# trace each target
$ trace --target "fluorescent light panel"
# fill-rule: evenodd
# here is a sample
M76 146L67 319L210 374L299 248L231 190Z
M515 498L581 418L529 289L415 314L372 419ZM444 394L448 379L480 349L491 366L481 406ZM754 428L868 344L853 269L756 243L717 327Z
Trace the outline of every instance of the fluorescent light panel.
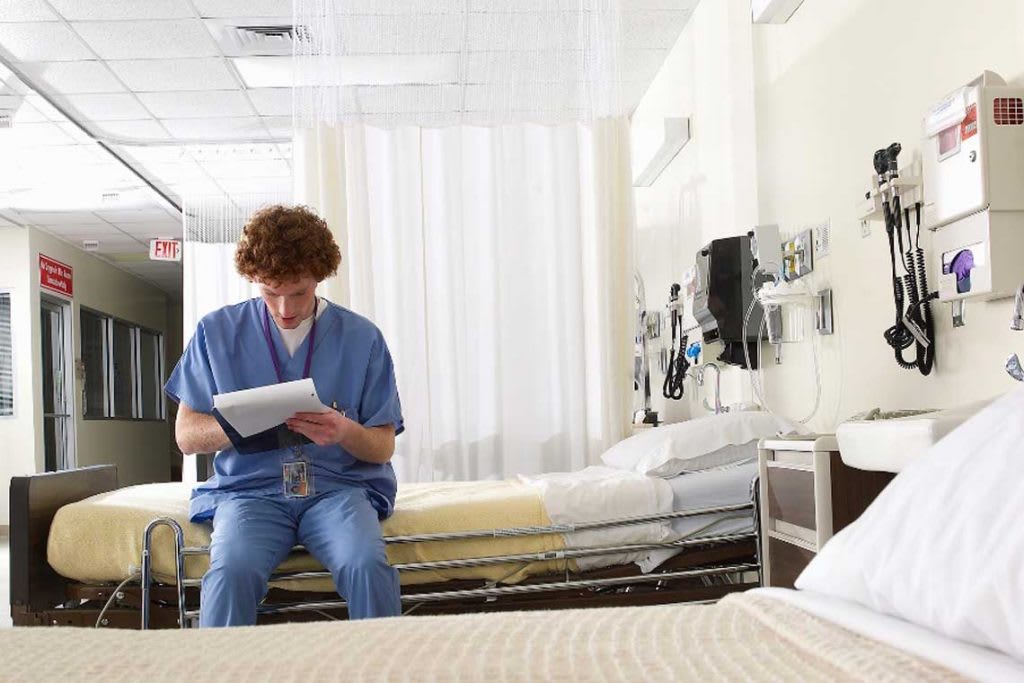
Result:
M641 173L635 178L633 183L634 187L648 187L652 185L669 164L690 140L690 118L667 118L664 120L665 136L663 142Z
M752 19L754 23L765 24L783 24L787 22L801 5L804 0L751 0Z
M261 57L240 57L231 59L247 87L254 88L328 85L346 86L367 85L379 85L432 84L457 82L459 77L459 55L384 55L378 56L362 55L333 58L333 64L328 58L279 56ZM318 74L325 81L313 81L310 74Z

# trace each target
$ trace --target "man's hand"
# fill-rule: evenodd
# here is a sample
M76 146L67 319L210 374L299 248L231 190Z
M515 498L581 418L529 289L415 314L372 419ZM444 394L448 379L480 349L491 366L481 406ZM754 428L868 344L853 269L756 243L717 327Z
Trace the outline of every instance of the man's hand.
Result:
M312 412L299 412L285 422L290 430L301 434L320 446L336 445L341 444L347 431L354 426L359 427L356 423L335 410L320 413Z
M358 459L368 462L382 464L390 460L394 452L395 430L393 424L367 428L336 411L332 410L321 413L302 412L296 414L286 422L286 426L291 430L304 436L320 446L339 445Z

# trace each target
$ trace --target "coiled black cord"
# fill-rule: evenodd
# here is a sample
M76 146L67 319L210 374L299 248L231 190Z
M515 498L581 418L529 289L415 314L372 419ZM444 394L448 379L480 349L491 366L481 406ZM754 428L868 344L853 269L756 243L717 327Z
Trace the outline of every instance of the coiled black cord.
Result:
M915 214L917 234L915 247L913 251L908 250L906 255L909 269L916 274L917 295L910 313L911 318L924 332L925 336L929 342L927 346L917 343L918 368L922 375L929 376L934 366L936 346L936 335L930 302L938 297L937 293L933 295L929 291L927 280L926 258L923 250L920 246L921 204L917 203L915 207ZM909 208L906 212L906 222L909 236L910 219Z
M671 314L671 345L667 370L663 386L663 396L668 399L679 400L683 398L685 377L690 365L685 355L688 342L688 336L682 334L682 314L673 306ZM679 284L673 284L670 289L670 303L676 303L681 288ZM678 346L676 340L680 340Z
M884 208L886 226L889 242L891 262L891 272L895 312L895 323L883 333L886 343L893 348L896 362L902 369L916 369L916 362L907 361L903 356L903 351L913 346L915 341L913 335L904 323L903 318L906 300L905 295L905 282L897 275L897 247L896 243L897 237L902 245L902 236L899 221L900 211L898 196L894 201L892 206L886 201Z
M684 383L690 364L685 355L685 350L688 343L688 337L684 336L678 350L673 348L670 354L669 364L663 388L663 397L674 400L680 400L684 394Z

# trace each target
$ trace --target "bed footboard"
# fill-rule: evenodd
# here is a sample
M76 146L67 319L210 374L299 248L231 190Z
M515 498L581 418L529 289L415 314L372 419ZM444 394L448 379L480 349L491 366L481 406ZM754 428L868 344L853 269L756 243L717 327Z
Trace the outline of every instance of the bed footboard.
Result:
M10 488L10 603L12 619L15 625L31 625L50 622L41 620L39 615L62 605L68 600L67 591L68 581L52 570L47 561L47 542L52 521L58 509L65 505L118 487L116 465L101 465L72 470L11 478Z

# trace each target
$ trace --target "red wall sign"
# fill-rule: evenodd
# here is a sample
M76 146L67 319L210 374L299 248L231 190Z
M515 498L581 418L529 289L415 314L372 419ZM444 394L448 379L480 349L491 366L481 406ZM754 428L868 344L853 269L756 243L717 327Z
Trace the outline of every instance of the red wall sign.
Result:
M40 287L69 297L73 296L73 267L41 254L39 258L40 278Z
M181 261L181 244L178 240L164 239L153 239L150 244L150 259L160 261Z

